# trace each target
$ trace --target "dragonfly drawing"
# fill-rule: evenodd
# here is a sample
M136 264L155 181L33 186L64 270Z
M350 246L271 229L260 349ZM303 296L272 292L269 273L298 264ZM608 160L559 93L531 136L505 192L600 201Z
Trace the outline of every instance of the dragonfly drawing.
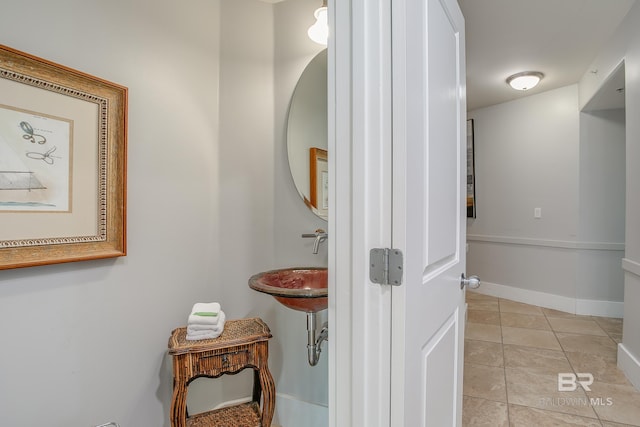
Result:
M55 146L50 149L44 153L34 152L27 152L26 155L27 157L32 159L41 160L50 165L54 165L54 158L61 158L61 157L51 155L56 151L57 147Z

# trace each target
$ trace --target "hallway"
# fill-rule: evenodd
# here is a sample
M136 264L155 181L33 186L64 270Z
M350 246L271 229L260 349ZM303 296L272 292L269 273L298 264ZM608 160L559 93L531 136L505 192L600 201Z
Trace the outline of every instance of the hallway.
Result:
M465 337L465 357L463 401L463 426L582 426L607 427L640 426L640 392L636 391L616 365L617 345L622 339L622 319L575 315L471 292L467 292L468 314ZM588 381L587 373L593 375L593 384L585 386L591 390L586 392L579 385L575 391L559 391L558 377L562 372L564 390L573 389L573 374L577 374L577 381Z

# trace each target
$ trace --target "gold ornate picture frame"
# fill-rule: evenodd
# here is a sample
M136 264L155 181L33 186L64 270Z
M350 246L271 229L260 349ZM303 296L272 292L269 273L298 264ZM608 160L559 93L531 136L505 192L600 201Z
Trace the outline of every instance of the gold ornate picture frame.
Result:
M310 204L315 208L319 216L326 219L328 214L328 164L327 151L323 149L312 147L310 150Z
M5 269L122 256L126 255L126 176L128 92L127 88L70 68L0 45L0 225L0 269Z

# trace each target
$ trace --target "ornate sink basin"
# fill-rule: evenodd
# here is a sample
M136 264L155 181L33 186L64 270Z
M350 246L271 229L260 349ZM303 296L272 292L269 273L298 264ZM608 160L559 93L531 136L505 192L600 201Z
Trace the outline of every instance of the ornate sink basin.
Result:
M328 308L327 268L304 267L306 268L288 268L268 271L256 274L249 279L249 286L254 290L271 295L282 304L292 309L312 313Z

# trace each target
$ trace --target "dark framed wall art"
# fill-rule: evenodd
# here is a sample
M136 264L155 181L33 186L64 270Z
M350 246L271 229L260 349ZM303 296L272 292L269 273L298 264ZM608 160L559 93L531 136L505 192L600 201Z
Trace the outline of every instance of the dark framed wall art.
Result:
M474 120L470 118L467 122L467 195L466 199L467 207L467 218L476 218L475 174L475 158L474 135Z

